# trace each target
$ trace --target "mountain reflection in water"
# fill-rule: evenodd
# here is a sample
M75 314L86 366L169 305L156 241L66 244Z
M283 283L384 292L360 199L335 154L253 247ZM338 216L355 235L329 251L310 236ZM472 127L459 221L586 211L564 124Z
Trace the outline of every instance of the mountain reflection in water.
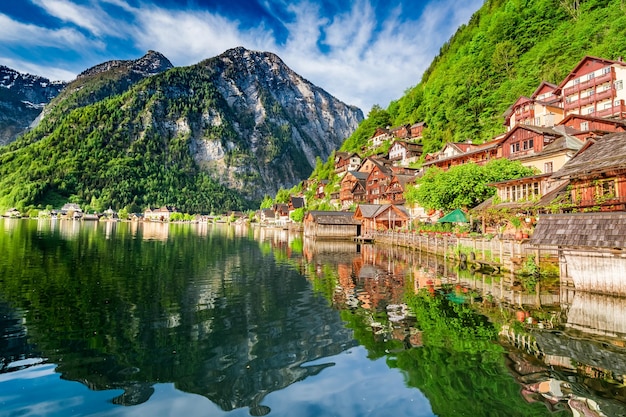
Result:
M586 415L620 415L626 404L623 391L624 359L621 313L625 300L589 296L566 289L533 295L513 290L509 277L472 273L431 255L399 248L303 240L299 233L255 227L198 224L84 223L0 219L0 383L0 415L26 413L50 403L58 404L45 415L86 414L124 414L121 410L141 408L144 414L165 415L184 403L187 415L379 415L412 416L551 415L555 411ZM416 292L424 294L418 311L409 311L406 302ZM30 396L18 393L38 386L50 386ZM69 398L89 398L81 408ZM209 405L188 394L199 394ZM88 387L93 394L85 394L80 387ZM501 325L500 345L495 342Z

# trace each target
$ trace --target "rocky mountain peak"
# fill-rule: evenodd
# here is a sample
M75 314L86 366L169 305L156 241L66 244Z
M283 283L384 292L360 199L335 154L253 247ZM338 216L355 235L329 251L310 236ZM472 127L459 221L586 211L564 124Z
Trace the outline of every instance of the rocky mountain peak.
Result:
M113 60L102 63L88 69L79 74L77 79L88 77L101 73L108 72L112 70L125 70L139 75L143 77L158 74L174 67L171 63L165 56L158 52L150 50L141 58L134 60Z

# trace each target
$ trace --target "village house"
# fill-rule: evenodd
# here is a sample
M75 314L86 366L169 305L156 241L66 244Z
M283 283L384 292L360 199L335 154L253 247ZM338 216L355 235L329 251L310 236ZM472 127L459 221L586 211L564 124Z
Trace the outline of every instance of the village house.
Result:
M569 181L570 196L572 209L582 211L621 211L626 210L626 133L615 133L587 141L575 156L559 170L552 175L553 179Z
M507 133L502 141L502 156L511 160L518 160L525 166L535 168L537 172L548 173L558 170L581 148L582 142L574 136L575 130L566 126L560 126L549 128L527 125L517 125Z
M543 127L550 127L559 123L563 118L564 114L560 96L555 95L556 85L543 81L530 97L521 96L512 106L510 106L504 114L504 124L508 131L517 125L522 124Z
M325 188L328 183L328 180L320 180L317 184L316 189L316 193L315 195L317 199L321 199L325 198L326 194L325 192Z
M407 185L415 182L417 178L416 175L394 174L391 179L383 194L383 200L389 203L394 204L405 204L405 198L404 194Z
M178 211L174 207L168 206L164 206L157 209L152 210L149 206L144 212L143 219L151 221L160 221L164 222L169 221L171 214Z
M368 146L372 149L377 148L382 145L385 141L393 139L393 136L387 128L377 128L370 139L368 141Z
M425 122L418 122L410 126L410 134L409 138L413 141L417 141L423 138L423 131L426 126Z
M368 204L380 204L384 199L384 193L393 176L393 172L390 165L380 164L374 164L366 180L366 192L365 199Z
M340 178L348 172L357 170L361 163L361 159L358 154L354 153L344 152L336 152L335 155L334 168L335 166L335 172Z
M275 223L281 225L286 225L290 220L289 213L290 215L289 209L289 205L284 203L273 204Z
M305 198L301 196L290 196L289 206L289 210L290 212L296 209L303 208L305 208Z
M569 132L570 135L574 136L583 141L590 138L602 136L609 133L623 132L626 131L626 120L602 118L586 115L570 114L558 124L575 130Z
M403 228L407 227L410 221L410 214L404 206L393 204L360 204L357 208L354 214L354 218L363 224L362 235L369 235L374 232L381 230L386 230Z
M565 117L571 114L590 115L598 117L618 118L622 119L626 117L626 90L624 90L624 82L626 78L626 63L589 56L585 56L574 68L570 73L558 86L555 90L555 94L562 96L562 104Z
M483 165L493 159L496 159L502 156L501 143L503 139L500 137L493 140L480 144L474 144L470 142L458 142L446 144L442 150L437 155L432 155L426 159L422 166L424 170L431 167L435 166L440 168L446 170L454 166L473 162L479 165Z
M417 162L422 153L423 145L403 140L396 139L389 149L388 159L395 165L408 166L410 163Z
M342 209L346 209L355 203L354 192L355 184L362 180L363 188L363 194L365 190L364 186L369 173L354 171L350 171L341 179L340 188L340 194L339 198L341 202Z
M275 213L273 209L269 208L264 208L266 209L261 209L258 214L259 214L259 219L260 223L267 224L273 224L275 221Z

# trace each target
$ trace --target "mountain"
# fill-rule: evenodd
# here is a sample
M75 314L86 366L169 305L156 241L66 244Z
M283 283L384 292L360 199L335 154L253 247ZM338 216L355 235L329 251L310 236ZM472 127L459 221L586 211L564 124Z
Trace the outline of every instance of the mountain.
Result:
M149 206L173 205L186 212L204 212L256 207L263 196L298 183L310 174L318 158L325 159L354 131L363 117L359 109L346 105L292 71L274 54L237 48L189 67L173 68L132 82L132 74L139 73L120 63L129 61L112 61L87 70L47 107L39 125L10 145L0 149L0 207L58 206L63 200L87 204L91 209L126 208L136 211ZM162 67L149 65L141 67L149 69Z
M165 56L158 52L150 50L141 58L134 60L113 60L102 63L88 69L79 74L76 79L68 84L65 89L46 106L41 117L62 117L74 108L86 106L115 95L123 93L136 83L146 78L166 71L174 67ZM38 119L34 124L38 124Z
M417 85L407 90L406 94L393 102L383 111L389 124L393 126L418 122L426 122L423 143L425 152L438 151L446 142L471 140L475 142L483 142L505 131L503 114L521 95L530 96L543 80L558 84L584 56L588 55L611 59L626 57L626 2L619 0L487 0L465 25L461 26L450 40L444 44ZM379 125L368 117L344 146L349 150L358 150ZM374 118L385 119L378 111L373 113Z
M52 82L46 78L28 74L23 74L4 66L0 66L0 145L4 145L12 141L30 125L41 112L45 104L49 103L65 87L66 83L57 81Z

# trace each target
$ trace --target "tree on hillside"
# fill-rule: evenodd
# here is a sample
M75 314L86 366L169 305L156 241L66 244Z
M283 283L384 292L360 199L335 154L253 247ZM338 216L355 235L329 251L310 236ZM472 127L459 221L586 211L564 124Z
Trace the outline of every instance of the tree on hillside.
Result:
M455 166L446 171L435 167L429 168L421 179L417 182L416 186L408 186L405 197L409 203L417 203L427 209L437 209L447 211L459 208L472 208L494 195L495 189L487 184L494 182L523 177L536 174L533 169L522 166L519 161L512 161L503 158L494 160L483 166L472 163Z

